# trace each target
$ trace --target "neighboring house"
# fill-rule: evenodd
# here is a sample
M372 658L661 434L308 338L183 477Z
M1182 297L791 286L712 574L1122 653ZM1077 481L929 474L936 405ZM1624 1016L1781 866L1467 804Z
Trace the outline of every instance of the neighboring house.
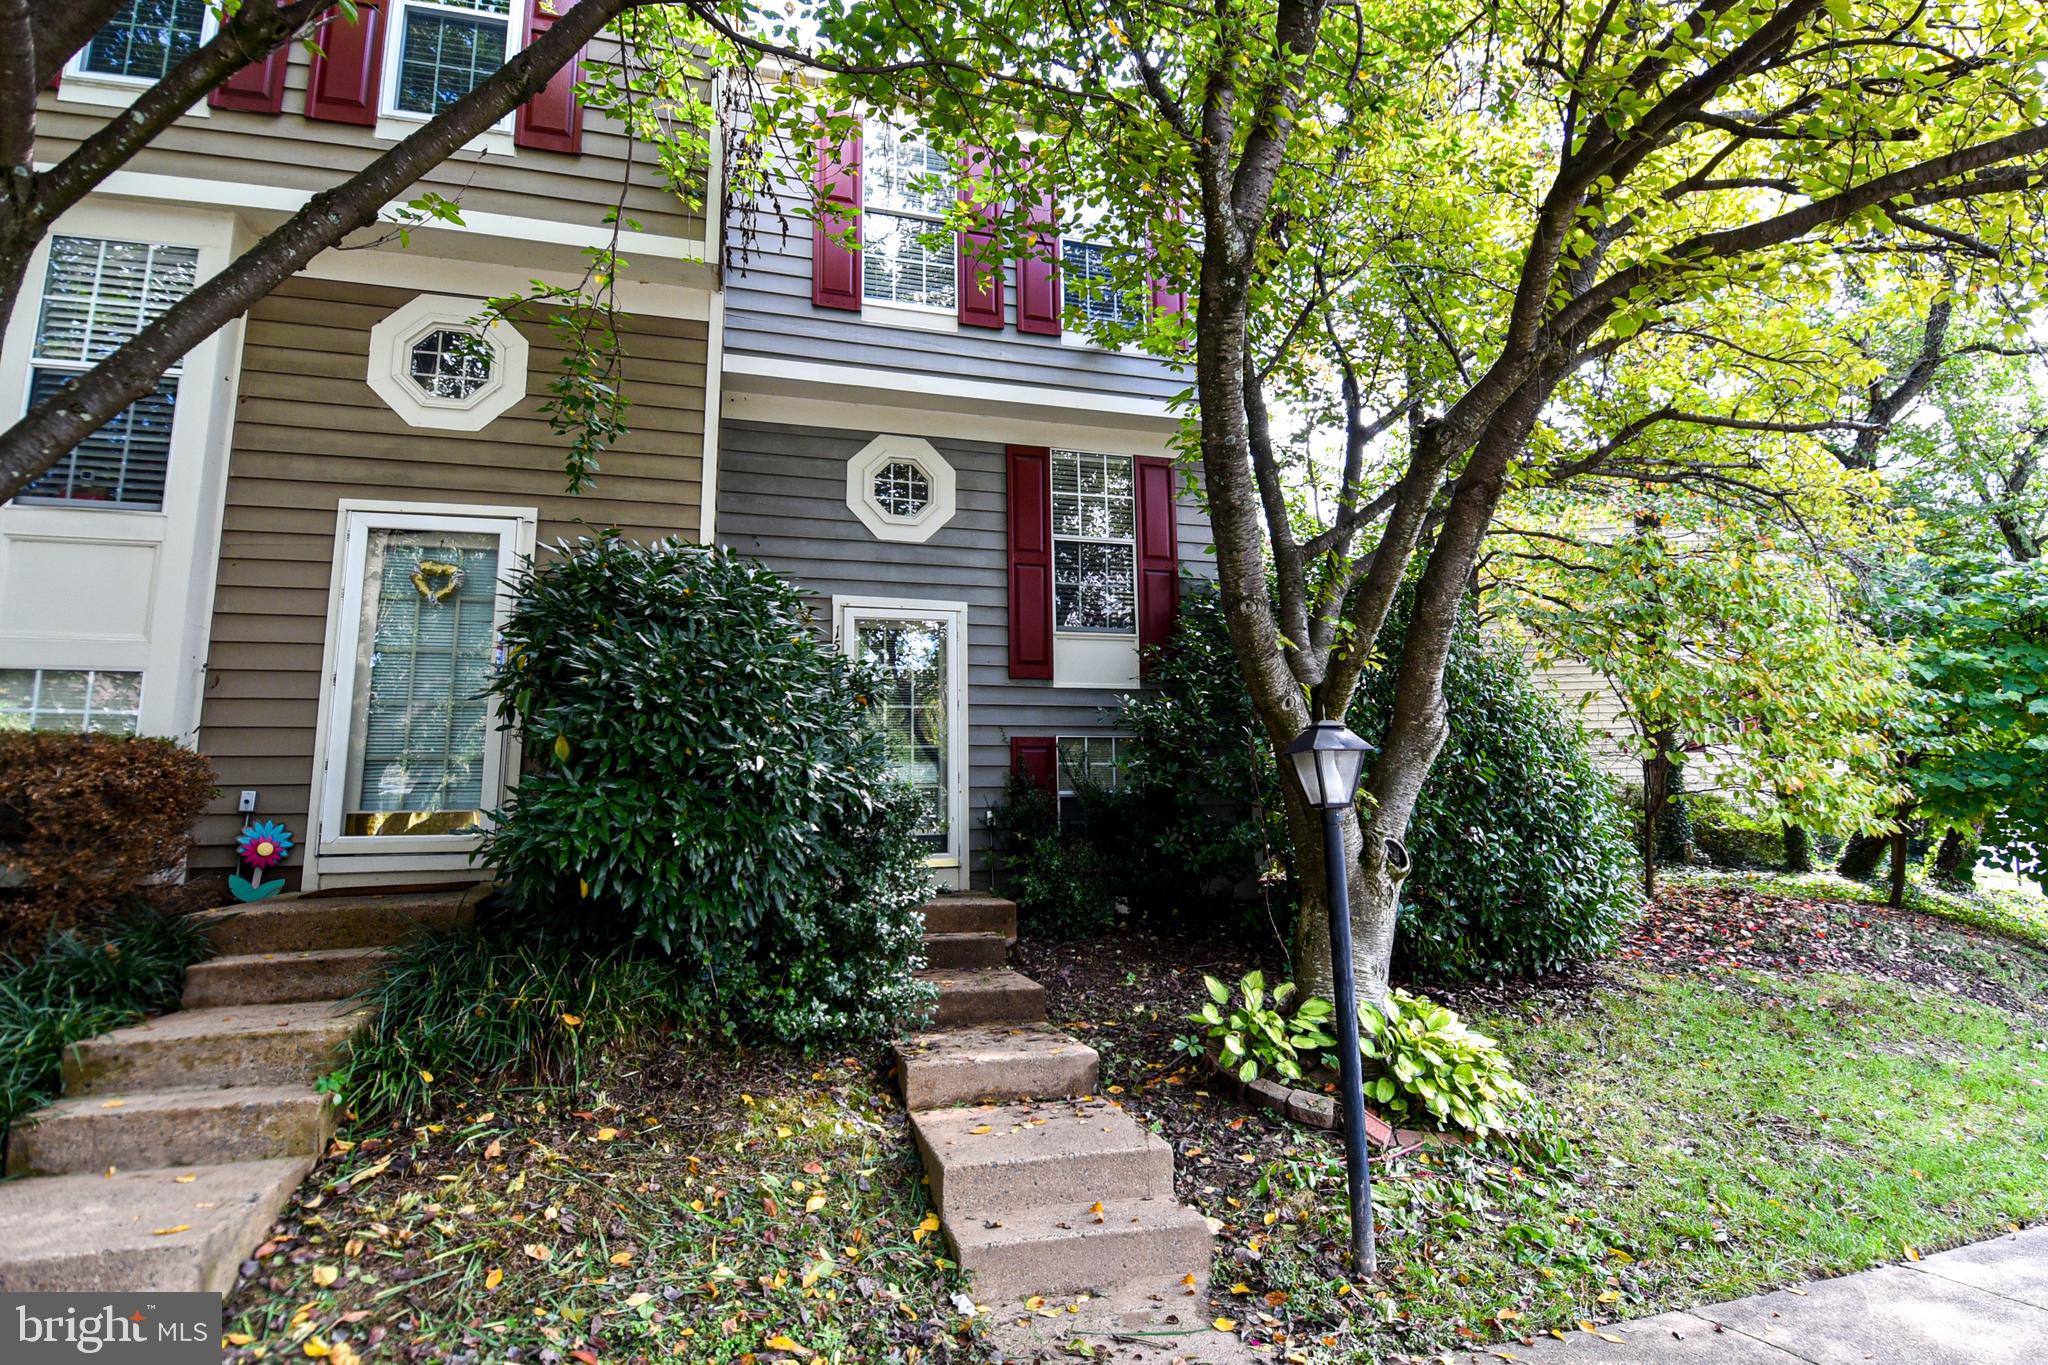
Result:
M1532 649L1525 649L1536 682L1557 699L1567 712L1579 720L1588 736L1592 758L1601 771L1623 782L1640 784L1643 776L1637 736L1623 702L1610 680L1582 659L1541 660Z
M706 405L716 350L718 229L663 183L645 151L630 165L621 127L577 107L572 70L422 185L460 203L464 223L411 228L409 248L371 233L322 258L194 352L160 386L0 513L0 723L143 732L191 741L215 763L224 792L200 827L194 872L227 872L246 812L284 822L300 839L286 881L311 887L469 880L477 825L516 771L516 756L474 690L495 662L499 578L540 541L611 525L639 538L708 533ZM0 395L16 410L117 344L321 189L367 162L553 22L538 0L482 0L456 8L423 0L384 0L322 30L317 57L296 46L239 75L58 223L32 265L0 353ZM559 350L545 326L494 327L483 356L461 343L486 298L582 276L584 249L609 242L604 212L623 202L632 436L606 455L594 495L566 496L562 445L540 410ZM133 4L107 26L37 103L42 155L62 155L213 29L209 6Z
M858 230L854 238L796 216L814 190L795 175L782 185L780 209L800 230L762 233L726 280L716 539L785 573L810 594L841 647L881 664L892 684L884 704L899 771L927 795L930 861L943 883L987 885L988 817L1014 768L1051 790L1071 792L1080 773L1115 780L1118 700L1140 683L1140 647L1164 641L1177 605L1181 569L1206 567L1207 526L1182 490L1168 444L1177 426L1170 403L1191 381L1161 360L1094 345L1086 324L1105 310L1182 306L1171 285L1157 280L1143 302L1067 287L1100 274L1106 246L1063 224L1055 204L1038 210L1059 260L985 261L986 244L966 233L938 248L917 240L951 203L961 174L938 151L868 116L859 137L817 151L815 190ZM919 187L919 177L938 177L938 194Z

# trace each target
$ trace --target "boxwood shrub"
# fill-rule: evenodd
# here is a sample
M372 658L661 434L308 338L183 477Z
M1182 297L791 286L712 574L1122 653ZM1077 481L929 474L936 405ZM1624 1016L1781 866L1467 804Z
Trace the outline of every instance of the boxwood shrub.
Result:
M705 994L735 1027L792 1039L881 1033L919 1010L931 992L910 976L922 944L916 906L930 890L915 832L919 801L895 779L872 716L876 681L821 641L801 593L770 571L727 551L668 541L642 547L610 534L555 546L549 560L516 576L504 664L494 686L523 744L527 768L484 849L510 901L571 932L609 942L641 941L693 968Z

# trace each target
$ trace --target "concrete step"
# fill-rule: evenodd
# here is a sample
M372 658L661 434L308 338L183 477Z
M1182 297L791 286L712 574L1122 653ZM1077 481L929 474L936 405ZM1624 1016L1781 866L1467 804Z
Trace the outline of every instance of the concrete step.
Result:
M0 1184L0 1291L226 1291L232 1288L240 1261L261 1242L295 1188L314 1164L312 1157L125 1171L113 1175L66 1175Z
M895 1043L894 1050L906 1108L914 1111L979 1102L1090 1095L1098 1087L1099 1061L1096 1051L1049 1026L1038 1024L1021 1026L991 1026L926 1033Z
M8 1137L6 1170L9 1175L103 1174L108 1168L157 1167L169 1164L239 1162L320 1155L334 1127L334 1107L328 1098L302 1086L162 1090L115 1097L82 1096L61 1100L16 1124Z
M940 991L933 1027L943 1029L992 1024L1031 1024L1045 1021L1044 991L1038 983L1008 969L934 969L915 973L921 979L934 983Z
M1113 1289L1120 1295L1157 1294L1199 1313L1206 1301L1213 1239L1204 1216L1167 1198L1145 1199L1104 1199L1101 1214L1093 1213L1091 1203L1049 1205L999 1218L948 1220L943 1227L961 1268L970 1275L975 1299L996 1307L1033 1294L1052 1296Z
M382 947L395 943L423 929L452 929L471 923L480 889L460 891L378 896L284 896L258 903L199 912L191 920L205 929L217 952L227 956L340 948Z
M1170 1147L1118 1107L1101 1099L1015 1103L913 1112L912 1128L924 1157L934 1204L948 1224L972 1223L1038 1208L1081 1208L1119 1198L1172 1200L1173 1160Z
M307 1084L334 1068L367 1012L360 1009L341 1012L333 1001L224 1007L181 1011L81 1042L67 1051L62 1065L66 1095L120 1096L139 1091Z
M1143 1293L1125 1290L1052 1298L1036 1312L1017 1303L993 1305L986 1336L994 1358L1009 1361L1074 1361L1078 1353L1066 1349L1077 1340L1097 1351L1094 1359L1119 1365L1273 1365L1276 1358L1271 1344L1251 1345L1236 1335L1214 1330L1208 1300L1191 1295L1178 1281L1172 1287ZM1499 1365L1498 1357L1488 1354L1474 1361L1474 1365ZM1629 1365L1618 1357L1605 1365ZM1298 1352L1287 1359L1305 1360Z
M965 969L1002 967L1006 964L1010 941L1001 934L989 932L970 933L929 933L923 938L928 966L934 969Z
M218 957L188 967L182 1004L187 1009L232 1005L342 999L358 992L374 982L387 951L380 947L318 949Z
M926 931L931 934L979 933L998 933L1013 943L1017 933L1017 909L1015 903L1004 898L966 893L943 895L920 906L918 911L924 916Z

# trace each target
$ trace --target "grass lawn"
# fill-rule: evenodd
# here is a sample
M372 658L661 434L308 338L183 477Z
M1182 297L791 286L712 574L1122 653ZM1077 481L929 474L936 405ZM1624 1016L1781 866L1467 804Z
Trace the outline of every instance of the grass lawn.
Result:
M1403 1361L1654 1313L1930 1251L2048 1215L2048 953L2030 937L1987 932L1974 908L1926 900L1898 915L1831 884L1722 876L1679 880L1609 962L1549 982L1437 992L1506 1046L1545 1114L1516 1147L1430 1149L1383 1157L1375 1168L1383 1277L1369 1286L1345 1278L1344 1184L1336 1141L1227 1100L1172 1046L1208 972L1229 977L1256 964L1239 944L1186 945L1129 934L1085 944L1020 944L1019 966L1046 984L1053 1017L1103 1053L1105 1091L1175 1146L1178 1195L1221 1225L1213 1302L1185 1305L1280 1362ZM990 1358L983 1331L931 1220L920 1164L877 1050L821 1058L674 1041L606 1057L578 1089L545 1093L446 1076L430 1123L397 1131L346 1130L228 1301L230 1359L563 1364L973 1362ZM2039 906L2022 903L2009 914L2048 923Z

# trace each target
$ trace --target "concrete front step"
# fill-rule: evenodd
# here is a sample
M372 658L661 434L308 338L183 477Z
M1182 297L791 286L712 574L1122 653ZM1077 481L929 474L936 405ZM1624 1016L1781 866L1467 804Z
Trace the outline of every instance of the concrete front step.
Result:
M334 1068L367 1012L360 1009L341 1012L334 1002L240 1006L181 1011L84 1041L67 1050L62 1067L66 1095L118 1096L137 1091L209 1087L215 1088L307 1084Z
M228 956L341 948L383 947L394 944L419 931L460 928L472 921L479 890L400 895L327 897L293 896L197 913L190 920L205 930L218 953Z
M906 1108L915 1111L979 1102L1089 1095L1098 1087L1099 1059L1095 1050L1044 1024L1017 1026L992 1026L927 1033L895 1043L894 1050Z
M1120 1198L1172 1201L1173 1159L1169 1146L1109 1101L1090 1099L1006 1104L913 1112L913 1130L924 1157L934 1203L947 1226L975 1225L985 1220L1042 1208L1082 1208Z
M947 1221L944 1229L961 1268L970 1275L976 1300L995 1306L1030 1295L1063 1295L1113 1288L1120 1294L1156 1293L1190 1305L1196 1313L1206 1301L1213 1240L1205 1217L1166 1198L1104 1200L1101 1214L1092 1211L1092 1203L1049 1205L1006 1216Z
M1045 1021L1044 989L1036 982L1008 969L935 969L915 973L919 978L933 983L940 989L934 1028L947 1029L993 1024L1027 1024Z
M64 1175L0 1184L0 1291L227 1291L234 1283L239 1262L259 1243L315 1160L310 1157L123 1171L113 1175Z
M82 1096L61 1100L16 1124L8 1137L6 1170L9 1175L81 1173L185 1163L244 1162L293 1157L318 1158L332 1132L334 1107L328 1098L304 1086L154 1090L119 1097Z
M387 951L380 947L356 947L239 955L215 958L187 967L183 1008L194 1009L218 1006L343 999L362 990L375 980Z
M1001 967L1006 964L1010 941L1000 933L928 933L923 940L928 966L935 969L968 969Z
M1017 933L1017 908L1014 902L1000 897L962 893L941 896L920 906L918 911L924 916L926 932L931 934L997 933L1014 943Z

